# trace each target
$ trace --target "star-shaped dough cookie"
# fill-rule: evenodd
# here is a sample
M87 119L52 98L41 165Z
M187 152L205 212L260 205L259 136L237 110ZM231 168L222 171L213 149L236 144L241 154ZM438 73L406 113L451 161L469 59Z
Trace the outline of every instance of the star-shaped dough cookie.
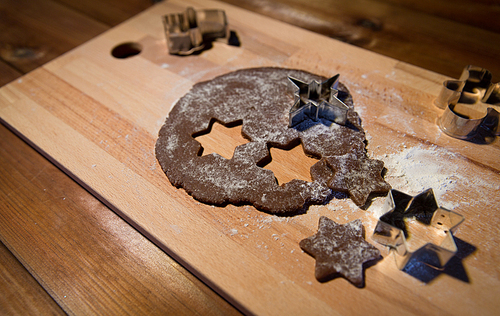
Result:
M392 188L389 184L385 182L381 175L385 164L382 161L368 158L364 155L352 151L342 156L330 156L326 158L327 165L334 171L334 176L328 182L328 187L334 191L348 193L355 204L359 206L365 205L369 196L371 193L380 194L386 193Z
M305 239L301 240L299 244L302 249L316 259L315 274L316 279L321 282L327 281L339 275L343 277L359 288L364 286L363 263L381 258L380 251L364 239L364 229L360 219L344 224L338 224L329 218L322 216L319 221L318 232L314 235Z

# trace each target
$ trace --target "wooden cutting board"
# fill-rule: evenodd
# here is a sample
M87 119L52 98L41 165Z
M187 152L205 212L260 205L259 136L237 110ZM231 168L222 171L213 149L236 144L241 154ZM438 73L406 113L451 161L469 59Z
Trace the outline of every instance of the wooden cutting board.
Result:
M499 253L499 220L495 215L500 206L500 183L499 140L489 144L476 144L451 138L440 132L435 122L441 111L432 105L446 77L333 40L218 2L189 0L161 3L72 51L0 89L0 118L9 126L159 246L244 312L258 314L412 314L494 314L500 310ZM328 205L311 207L306 214L288 218L264 214L249 206L214 207L197 202L183 191L172 186L156 162L154 147L158 131L173 104L196 83L237 69L263 66L275 66L302 69L329 77L340 72L342 82L350 89L367 134L369 156L385 161L387 169L386 179L394 188L413 195L429 187L434 189L440 205L463 215L466 219L456 233L459 253L443 272L418 277L398 270L391 253L370 238L379 216L384 198L376 198L367 210L358 209L349 199L334 199ZM322 284L314 279L314 259L300 250L299 241L315 233L322 214L342 224L360 218L365 226L367 239L382 251L384 259L365 271L366 287L359 290L341 277ZM167 53L161 18L164 14L184 11L187 6L224 9L228 17L230 26L240 37L241 48L218 43L200 55L185 57L172 56ZM224 139L238 139L238 129L221 129L220 134L215 132L202 141L218 153L228 151ZM139 55L123 59L114 58L110 52L116 46L127 42L138 43L143 48ZM277 178L288 176L278 168L288 165L287 159L307 164L307 158L298 150L280 157L275 154ZM296 177L308 177L306 169Z

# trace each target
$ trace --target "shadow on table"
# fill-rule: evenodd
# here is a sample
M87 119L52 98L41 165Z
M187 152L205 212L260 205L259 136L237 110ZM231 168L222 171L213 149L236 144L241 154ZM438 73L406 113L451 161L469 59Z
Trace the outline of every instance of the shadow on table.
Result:
M456 255L450 259L443 269L437 269L416 260L412 260L408 262L403 271L425 283L429 283L435 279L438 276L443 273L467 283L470 282L466 269L463 265L462 260L474 252L478 248L456 237L454 237L458 249Z

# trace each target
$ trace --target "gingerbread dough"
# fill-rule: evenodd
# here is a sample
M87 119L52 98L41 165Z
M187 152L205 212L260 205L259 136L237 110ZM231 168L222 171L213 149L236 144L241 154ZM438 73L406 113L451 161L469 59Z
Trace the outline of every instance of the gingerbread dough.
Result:
M329 218L322 216L319 220L318 230L316 234L300 241L300 248L312 256L316 259L315 272L315 276L318 281L324 282L339 276L343 277L359 288L364 286L363 265L382 258L379 250L364 239L364 228L360 219L344 224L339 224Z
M293 103L293 93L289 90L287 77L291 76L307 82L314 80L321 81L326 79L303 71L279 68L256 68L241 70L226 74L205 82L195 84L191 90L176 103L161 129L156 145L156 156L163 170L173 185L183 188L196 199L202 202L216 205L233 204L250 204L261 210L276 214L289 215L304 211L312 204L325 204L334 195L328 183L338 184L339 180L331 178L341 166L332 166L332 162L344 163L342 159L328 158L349 155L370 161L366 156L364 148L365 136L358 114L354 111L352 98L345 86L340 82L338 88L342 93L344 103L349 107L347 124L343 126L335 123L307 121L293 128L288 127L289 110ZM305 153L322 159L311 168L313 181L293 180L279 186L272 171L261 168L263 162L269 160L269 147L290 148L301 142ZM215 120L225 125L242 123L242 135L250 141L236 148L232 159L226 159L217 154L201 156L201 144L193 138L209 130ZM343 190L356 197L356 204L363 205L366 201L366 191L359 195L354 187L354 195L349 189ZM370 181L381 181L387 190L391 188L380 177L375 180L372 176ZM349 173L344 172L342 177L349 177Z

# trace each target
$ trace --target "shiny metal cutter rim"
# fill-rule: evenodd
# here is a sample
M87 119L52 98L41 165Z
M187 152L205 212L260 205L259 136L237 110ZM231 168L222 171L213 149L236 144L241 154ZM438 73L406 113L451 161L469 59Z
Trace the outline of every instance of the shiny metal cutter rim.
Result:
M397 265L399 269L403 270L408 262L416 260L438 269L442 269L446 264L457 252L457 247L453 235L457 228L465 219L462 215L438 206L432 189L428 189L413 197L402 192L393 189L390 192L383 206L384 215L381 216L374 230L372 239L383 245L390 247L393 253ZM389 219L393 214L398 216L407 217L415 217L422 216L426 218L429 226L444 230L446 237L439 245L428 243L413 252L409 249L405 235L402 229L391 224Z
M185 12L169 14L162 17L167 41L167 46L170 54L179 55L190 55L205 48L205 43L210 41L219 40L227 41L229 38L229 31L225 11L216 9L196 10L189 6Z
M460 139L470 139L477 135L483 129L488 133L496 136L500 135L500 127L499 123L500 113L492 106L498 104L498 100L494 105L492 99L493 95L500 95L500 83L492 83L492 75L488 70L476 66L470 65L465 67L459 79L445 81L438 97L434 102L437 107L445 110L439 119L438 124L441 130L448 135ZM458 113L455 108L458 103L470 103L472 99L476 103L481 103L486 110L484 117L472 119Z
M308 119L318 122L321 118L341 125L345 125L347 120L347 114L349 107L337 97L340 90L337 90L340 75L338 74L320 83L313 79L309 84L298 79L288 76L289 86L294 95L294 103L289 112L289 127L293 127Z

